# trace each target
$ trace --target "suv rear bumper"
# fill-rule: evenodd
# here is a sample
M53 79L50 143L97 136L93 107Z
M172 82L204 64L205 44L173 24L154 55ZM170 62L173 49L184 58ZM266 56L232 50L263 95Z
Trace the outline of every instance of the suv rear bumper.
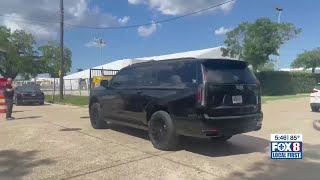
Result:
M320 103L310 103L310 107L313 108L311 107L320 108Z
M44 98L42 97L37 97L33 98L17 98L16 102L17 101L20 101L18 102L28 104L37 103L43 103L44 102Z
M192 128L185 129L182 125L178 125L178 133L182 135L197 137L214 137L234 135L248 132L260 130L262 126L263 116L262 112L250 115L234 116L214 117L210 117L206 115L198 116L197 120L189 121L188 126L190 126L192 121Z

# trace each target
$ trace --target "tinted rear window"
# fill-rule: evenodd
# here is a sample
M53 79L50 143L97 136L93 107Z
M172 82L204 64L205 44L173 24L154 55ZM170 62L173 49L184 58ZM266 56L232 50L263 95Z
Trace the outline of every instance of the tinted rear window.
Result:
M247 64L241 61L221 60L209 60L203 63L205 72L207 79L208 82L216 83L221 84L232 84L236 83L247 84L256 84L256 79L255 77L248 67Z
M156 80L160 87L188 87L193 86L197 84L197 77L196 62L194 61L176 61L178 62L174 62L164 63L154 64L154 69L155 69L157 73L156 74L157 78Z
M30 91L41 92L41 91L38 87L34 86L21 86L23 87L19 87L18 90L25 91Z

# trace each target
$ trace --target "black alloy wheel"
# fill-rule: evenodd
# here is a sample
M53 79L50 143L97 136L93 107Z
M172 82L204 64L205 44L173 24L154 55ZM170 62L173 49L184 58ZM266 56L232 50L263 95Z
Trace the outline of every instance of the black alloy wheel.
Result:
M105 122L102 116L101 117L101 113L100 104L99 103L95 103L91 106L90 111L90 120L91 124L94 129L104 129L108 128L108 125L106 121Z
M158 111L153 114L148 122L148 127L149 137L153 145L156 149L168 151L170 150L174 150L178 147L179 141L179 137L176 133L176 130L173 122L170 116L167 112L163 111Z

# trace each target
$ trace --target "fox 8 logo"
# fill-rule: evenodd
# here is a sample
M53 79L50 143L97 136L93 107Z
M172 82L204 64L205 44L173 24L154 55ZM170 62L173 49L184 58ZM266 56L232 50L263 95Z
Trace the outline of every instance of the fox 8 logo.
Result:
M270 147L271 155L271 159L302 159L302 134L271 134L271 142Z
M301 142L272 142L272 151L275 152L300 152L302 147L301 148L302 144Z

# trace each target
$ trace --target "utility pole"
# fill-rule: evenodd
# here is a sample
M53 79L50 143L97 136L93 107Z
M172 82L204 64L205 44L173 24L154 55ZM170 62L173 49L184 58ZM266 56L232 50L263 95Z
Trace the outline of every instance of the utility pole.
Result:
M60 79L60 100L63 100L63 91L64 83L63 79L64 75L64 44L63 46L64 38L64 13L63 0L60 0L60 73L59 71Z
M281 16L283 9L284 8L278 7L277 6L276 10L278 13L278 24L282 23L281 22ZM280 46L278 50L277 63L277 70L279 71L280 70L279 66L280 60Z
M103 65L102 50L102 46L103 48L106 44L106 42L101 38L96 38L95 37L94 42L98 44L100 49L100 57L101 65Z

